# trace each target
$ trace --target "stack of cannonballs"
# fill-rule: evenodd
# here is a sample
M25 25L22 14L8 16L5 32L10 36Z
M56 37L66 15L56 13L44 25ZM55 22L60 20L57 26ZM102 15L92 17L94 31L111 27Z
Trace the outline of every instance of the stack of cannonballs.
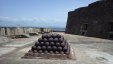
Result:
M38 39L38 41L36 41L34 46L32 46L31 50L27 51L29 52L24 55L27 57L36 57L51 58L69 58L70 52L70 47L68 43L64 38L64 37L59 34L52 34L46 33L48 34L43 34L41 38Z

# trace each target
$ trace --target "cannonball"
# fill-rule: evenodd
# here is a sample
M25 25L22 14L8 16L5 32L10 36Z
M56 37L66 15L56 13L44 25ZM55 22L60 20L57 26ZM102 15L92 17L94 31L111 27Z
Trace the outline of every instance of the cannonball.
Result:
M41 50L37 51L40 53L43 53L43 51Z
M62 44L61 42L61 46L64 47L65 45L64 41Z
M52 42L53 40L52 36L51 38L48 39L49 42Z
M42 34L42 38L45 39L43 38L47 38L47 34Z
M37 50L32 51L35 53L37 53Z
M64 52L62 51L59 53L64 54Z
M46 50L46 46L42 46L42 49L45 50Z
M59 52L57 51L55 51L55 54L59 54Z
M46 54L49 52L46 50L43 52Z
M32 50L31 48L32 51L36 50L36 46L32 46Z
M44 45L44 42L40 42L40 45Z
M58 38L54 38L54 42L58 42L60 40Z
M48 53L52 54L55 52L51 51Z
M58 42L56 42L56 46L60 46L60 43Z
M65 52L69 49L68 48L66 45L63 49L64 53Z
M57 34L52 34L51 36L52 38L56 38L57 36Z
M47 38L44 38L43 41L46 42L47 42Z
M39 37L38 42L43 42L43 40L44 39L40 38Z
M48 38L46 39L50 38L50 34L48 33L44 34L42 36L43 40L45 38Z
M37 46L41 44L37 41L35 44L35 46Z
M57 50L57 47L55 46L53 46L53 50Z
M62 47L58 47L58 50L61 51L62 49Z
M31 50L27 51L30 52L34 52Z
M49 42L45 42L45 45L48 46L49 44Z
M59 34L57 34L57 38L61 38L61 35Z
M67 55L71 54L67 51L64 53Z
M60 39L59 37L59 41L61 44L64 40L64 38L62 36Z
M56 44L54 42L50 42L51 47L52 46Z
M49 46L47 47L48 51L52 49L51 46Z
M37 50L41 50L41 46L37 46Z

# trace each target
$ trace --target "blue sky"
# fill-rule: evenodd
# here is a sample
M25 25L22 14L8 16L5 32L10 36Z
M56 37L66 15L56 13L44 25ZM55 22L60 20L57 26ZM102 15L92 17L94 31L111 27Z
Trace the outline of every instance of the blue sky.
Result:
M97 1L95 0L0 0L0 26L30 26L45 27L65 27L66 25L68 14L69 11L72 11L80 7L82 7L86 6L91 3Z

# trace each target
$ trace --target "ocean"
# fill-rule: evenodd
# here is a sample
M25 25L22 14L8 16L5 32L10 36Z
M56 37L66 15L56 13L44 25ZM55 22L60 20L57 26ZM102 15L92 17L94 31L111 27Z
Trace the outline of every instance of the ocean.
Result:
M51 28L53 32L65 32L65 28Z

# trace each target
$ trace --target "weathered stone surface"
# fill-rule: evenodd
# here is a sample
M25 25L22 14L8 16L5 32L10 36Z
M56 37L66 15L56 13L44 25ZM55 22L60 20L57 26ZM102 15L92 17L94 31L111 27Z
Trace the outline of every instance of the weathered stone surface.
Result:
M31 49L31 45L35 44L33 42L30 46L28 43L27 47L24 48L16 47L17 48L16 50L9 53L7 53L3 52L7 55L2 55L2 57L0 57L0 64L113 64L113 42L112 40L108 40L97 38L87 37L75 35L66 34L62 33L58 33L61 34L68 40L73 52L73 55L71 60L69 59L64 60L58 59L44 59L40 58L34 59L34 58L32 59L20 58L23 57L26 52ZM6 51L11 48L13 47L8 47L8 49L3 50L5 51L6 50ZM37 37L39 37L38 35L35 39L37 41ZM24 41L23 39L23 43L27 43ZM29 42L29 38L27 39ZM0 50L2 49L0 46ZM34 38L32 38L33 41L34 39ZM18 43L20 40L19 38ZM15 43L16 45L17 40ZM3 51L0 52L1 54ZM60 54L57 52L56 52L56 53ZM31 41L31 37L30 39Z
M75 10L68 13L68 18L67 22L66 31L64 32L71 34L82 35L95 37L104 38L109 38L113 39L113 27L112 29L113 25L113 0L101 0L90 4L86 7L79 8ZM87 25L87 29L86 30L82 30L82 25L83 25L85 24ZM85 33L82 33L83 32Z

